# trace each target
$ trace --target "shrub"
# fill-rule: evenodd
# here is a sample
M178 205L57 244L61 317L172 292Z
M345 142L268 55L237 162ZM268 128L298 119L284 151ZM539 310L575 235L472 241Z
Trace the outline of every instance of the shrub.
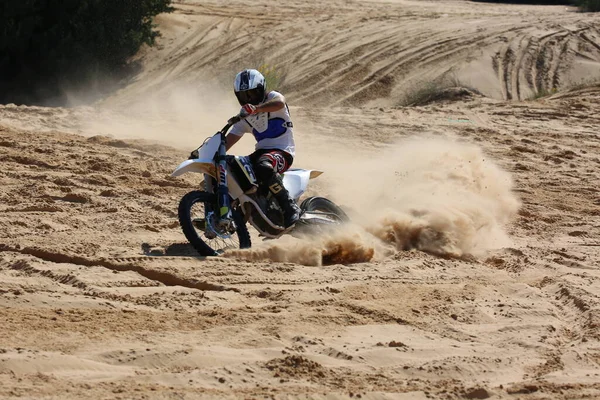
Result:
M452 75L445 74L430 81L422 81L412 85L407 88L398 106L419 106L428 104L434 102L446 100L452 100L460 98L469 97L475 94L480 95L481 93L477 90L468 86Z
M44 0L2 0L0 7L0 87L0 102L29 103L59 102L64 101L68 90L82 87L93 78L102 75L117 77L124 71L129 59L136 54L142 44L153 45L158 34L151 19L159 13L171 11L170 0L63 0L59 2Z
M575 4L583 10L585 11L594 12L599 12L600 10L600 0L575 0Z
M548 5L575 5L579 7L582 11L595 12L600 11L600 0L473 0L480 2L505 3L514 4L525 4Z
M280 86L281 80L281 74L277 67L274 65L263 63L256 69L262 73L265 78L268 90L278 90Z
M571 0L475 0L473 1L484 2L500 3L515 4L521 4L542 5L568 5L574 2Z
M535 100L553 95L557 93L558 89L553 87L550 91L546 88L541 88L533 93L530 97L527 98L527 100Z

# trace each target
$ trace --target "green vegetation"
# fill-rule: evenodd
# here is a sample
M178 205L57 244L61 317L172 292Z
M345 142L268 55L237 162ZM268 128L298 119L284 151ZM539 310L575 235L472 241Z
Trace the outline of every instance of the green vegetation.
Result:
M542 88L538 90L533 94L533 95L527 98L527 100L535 100L555 94L558 92L558 88L552 88L550 91L546 88Z
M567 93L571 92L585 89L595 87L600 85L600 77L593 77L589 78L586 78L576 82L568 84L560 88L553 88L549 90L545 88L543 88L535 92L534 94L527 98L527 100L536 100L541 98L548 97L554 95L558 93Z
M585 11L592 12L600 12L600 0L575 0L575 4L583 10Z
M578 7L583 11L594 12L600 11L600 0L473 0L480 2L505 3L514 4L525 4L548 5L574 5Z
M277 67L273 65L265 63L263 63L256 69L262 73L265 78L267 85L267 90L278 90L280 86L281 82L281 73Z
M406 90L402 99L399 104L401 106L419 106L428 104L437 101L450 100L472 96L474 94L481 94L476 89L472 88L458 80L455 76L446 74L430 81L422 81L410 87Z
M59 104L64 102L69 91L81 89L95 79L109 77L116 81L123 77L131 65L127 63L143 44L153 45L159 33L154 29L152 18L160 13L172 11L171 0L63 0L59 1L37 0L2 0L0 7L0 80L0 103L35 104Z
M515 4L522 4L543 5L569 5L574 2L570 0L475 0L473 1L482 2L502 3Z

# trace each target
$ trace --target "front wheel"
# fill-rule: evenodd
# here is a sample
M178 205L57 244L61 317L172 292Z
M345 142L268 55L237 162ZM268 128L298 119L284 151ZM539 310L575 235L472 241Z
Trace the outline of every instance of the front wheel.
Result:
M234 220L236 227L236 232L232 233L220 231L216 226L215 221L215 216L212 212L216 207L216 197L214 194L202 191L193 191L188 193L181 199L178 209L178 214L179 222L185 236L189 242L200 255L205 256L214 256L218 255L227 249L247 248L251 247L251 243L250 236L242 216L238 210L233 211Z

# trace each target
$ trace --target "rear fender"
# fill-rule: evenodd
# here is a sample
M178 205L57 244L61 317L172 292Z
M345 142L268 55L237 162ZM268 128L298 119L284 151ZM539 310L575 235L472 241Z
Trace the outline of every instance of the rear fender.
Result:
M323 173L322 171L314 170L290 169L284 173L283 178L284 187L288 190L290 196L296 200L306 191L309 181L309 180L317 177Z

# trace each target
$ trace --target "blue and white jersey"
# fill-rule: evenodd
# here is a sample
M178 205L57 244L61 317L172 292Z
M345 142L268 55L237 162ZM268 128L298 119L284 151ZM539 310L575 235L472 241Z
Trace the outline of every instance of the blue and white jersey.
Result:
M241 136L245 133L252 133L257 141L256 150L263 149L275 149L282 150L293 156L295 155L295 145L293 135L293 126L287 105L276 112L262 113L258 113L236 123L231 129L230 134ZM285 101L283 95L275 91L268 92L265 102L277 99Z

